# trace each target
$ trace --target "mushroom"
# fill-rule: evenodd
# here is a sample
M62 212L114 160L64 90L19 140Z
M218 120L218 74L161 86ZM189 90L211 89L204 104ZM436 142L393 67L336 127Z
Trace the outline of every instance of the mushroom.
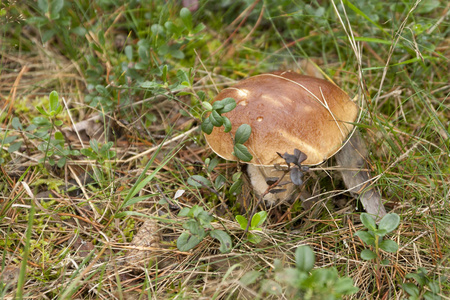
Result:
M231 120L232 128L231 133L226 133L220 128L215 128L210 135L206 135L206 140L213 151L224 159L231 160L237 160L233 153L233 137L237 128L243 124L249 124L253 130L246 145L253 157L247 169L253 187L257 195L263 194L269 186L267 181L273 178L280 177L283 171L273 165L286 165L285 161L278 153L293 153L295 148L307 155L302 164L311 166L320 164L338 152L342 147L354 127L352 123L357 120L358 108L344 91L332 83L325 80L300 74L290 71L279 71L254 76L241 81L231 87L224 89L215 97L214 101L218 101L228 97L234 98L237 104L236 108L230 112L223 114ZM294 184L286 184L284 193L267 194L264 200L275 201L288 197L294 190Z

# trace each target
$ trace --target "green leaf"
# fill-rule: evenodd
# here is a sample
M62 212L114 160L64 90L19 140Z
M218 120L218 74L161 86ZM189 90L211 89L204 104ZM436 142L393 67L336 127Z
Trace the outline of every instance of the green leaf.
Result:
M222 115L224 129L224 133L225 131L226 133L231 131L232 127L231 121L227 117L223 116Z
M205 234L204 230L200 225L195 219L192 219L187 221L183 224L183 228L187 229L188 230L193 234L198 236L202 238L206 235Z
M203 24L201 23L199 24L194 28L193 33L195 34L205 29L207 27Z
M52 112L52 111L56 112L60 104L59 105L59 100L58 93L56 91L52 91L49 96L49 111Z
M207 163L205 160L205 162L207 165L207 169L210 174L214 169L215 168L216 168L219 162L218 158L216 157L211 160L209 160L209 158L208 159L209 161Z
M5 144L9 144L15 141L19 136L11 135L13 136L8 136L3 139L3 143Z
M233 195L238 195L241 191L242 186L243 184L243 180L241 179L239 179L233 183L229 190L229 193Z
M192 17L191 13L188 8L184 7L183 7L180 12L180 16L182 20L182 21L188 30L191 31L193 27L192 22Z
M387 233L391 232L397 228L400 222L400 218L398 214L392 213L388 214L386 214L381 220L378 226L379 229L383 229L386 230Z
M253 216L251 224L251 227L256 228L262 225L265 221L267 217L267 212L265 211L261 211L259 212ZM257 216L258 216L258 218L254 218Z
M23 128L21 123L18 117L14 117L12 120L11 124L14 129L18 130L22 130Z
M215 127L219 127L222 126L223 122L223 119L221 115L215 110L213 110L209 116L209 118L211 122Z
M245 217L241 215L237 215L235 218L236 220L239 224L241 228L241 229L245 230L247 226L248 221Z
M44 15L48 12L49 7L48 6L48 0L38 0L38 7L41 13Z
M26 129L25 127L25 131L30 132L31 132L37 129L37 126L34 124L30 124L29 127L28 125Z
M188 69L190 70L187 72L185 70L179 69L177 72L177 78L179 81L181 85L188 86L188 87L192 84L191 79L191 75L192 69Z
M395 241L389 240L385 240L381 242L379 246L380 246L381 249L387 252L394 253L398 250L398 245Z
M272 280L268 279L267 280L263 280L261 283L262 290L272 295L281 295L282 291L282 289L280 285L276 282Z
M357 14L364 18L378 28L384 33L390 37L392 36L382 27L382 26L375 22L371 19L363 12L354 5L349 1L347 0L343 0L344 4L348 6L351 9Z
M423 299L428 300L440 300L443 298L437 294L436 294L432 292L428 291L423 295Z
M213 109L219 111L225 106L225 103L221 101L217 101L213 103L212 106Z
M241 144L235 144L234 147L234 151L233 155L237 157L238 159L242 161L247 162L251 161L253 157L249 152L246 146L245 146Z
M360 217L361 221L366 228L373 231L376 230L376 224L374 218L370 215L366 213L362 213Z
M10 145L7 150L8 153L12 153L19 150L22 145L23 142L19 141L21 142L17 142Z
M92 149L95 153L99 153L99 144L97 140L95 139L91 139L90 141L90 145Z
M251 134L251 129L250 125L246 124L242 124L237 130L235 134L235 144L244 144L249 138Z
M114 151L108 151L102 156L106 159L112 159L116 156L116 152Z
M263 239L259 236L251 233L248 233L247 236L249 241L254 244L259 244L262 240Z
M423 14L428 13L434 10L439 7L440 4L441 6L441 1L437 0L423 0L425 1L421 1L421 2L417 9L417 13Z
M185 56L183 52L179 49L175 47L179 47L175 45L174 45L170 47L169 46L169 51L168 53L173 57L179 59L183 59ZM189 86L189 82L187 80L187 86ZM184 84L184 82L181 83Z
M125 56L126 56L129 62L131 62L133 59L133 47L131 45L127 45L124 49Z
M214 126L211 122L210 118L208 117L202 122L201 127L202 131L207 134L211 134L214 128Z
M421 274L413 273L409 273L408 275L407 273L405 277L408 279L414 279L421 287L424 286L427 280L425 276Z
M259 230L261 229L256 227L258 226L255 224L258 224L261 218L261 216L257 214L255 214L252 218L251 224L249 228L251 230Z
M418 297L420 293L419 288L415 285L412 283L403 283L402 286L403 290L411 296L416 297Z
M43 117L35 117L34 119L33 117L32 123L38 126L38 127L45 126L50 126L51 124L51 123L47 118Z
M100 45L105 46L105 35L103 30L100 30L97 35L98 37L98 38Z
M221 244L219 249L221 253L227 253L231 251L232 245L231 237L224 231L220 230L213 230L209 232L209 234L211 237L216 239L219 240L220 244Z
M315 262L315 256L313 250L307 245L298 246L295 252L295 256L296 268L301 271L306 272L308 272L312 270L314 266Z
M49 160L47 160L50 166L54 166L56 163L54 159L50 157L47 159ZM52 155L51 152L46 153L48 154L48 156L51 156Z
M430 289L432 293L437 294L440 292L440 288L438 283L435 281L431 281L426 284Z
M73 33L79 36L80 37L85 36L87 32L86 28L85 28L81 26L78 26L74 28L70 31Z
M187 181L187 183L195 187L197 187L210 186L211 184L209 180L208 180L204 177L200 175L194 175L190 177L189 177Z
M214 183L214 188L215 186L216 190L218 190L225 184L226 180L226 178L221 174L219 174L216 179Z
M226 113L231 111L236 107L236 103L235 99L228 97L214 103L217 106L221 106L216 108L213 108L217 110L218 110L220 114Z
M199 91L196 93L201 102L205 102L206 100L206 93L203 91Z
M142 63L147 64L149 63L149 59L150 59L149 53L147 47L143 46L139 46L138 50L138 54L140 58Z
M299 287L303 288L304 287L303 283L309 276L309 274L305 272L299 270L295 268L281 268L278 265L278 269L275 274L275 278L278 282L282 282L287 284L290 286L295 287ZM296 299L300 299L302 298L298 298Z
M152 196L156 196L159 194L147 194L147 195L136 197L131 198L123 204L122 208L126 208L127 207L143 201L148 199L152 197Z
M111 141L110 141L106 143L102 145L102 146L99 151L99 153L105 153L113 146L113 142Z
M204 110L208 111L212 111L213 107L209 102L205 101L204 101L201 103Z
M167 30L167 32L169 32L173 34L179 34L181 33L181 29L172 22L168 21L164 24L164 26Z
M363 231L359 231L354 234L359 237L360 237L363 242L368 245L375 246L375 240L374 236L371 232Z
M258 278L260 278L263 273L261 272L252 270L244 274L239 280L243 285L247 286L255 283Z
M109 93L108 92L105 86L101 85L96 85L95 88L98 93L104 96L105 96Z
M377 229L373 231L374 234L380 237L382 237L386 235L387 233L388 232L384 229Z
M155 35L164 35L165 31L164 27L162 25L158 24L153 24L151 27L151 32Z
M335 292L339 293L341 295L350 295L355 293L358 292L359 288L354 286L353 278L345 277L343 278L339 278L337 282L334 286Z
M64 141L64 136L60 131L56 131L55 134L55 139L58 140Z
M148 89L157 89L162 87L164 86L155 81L145 81L138 84L143 88Z
M63 125L63 121L61 120L55 120L54 123L55 126L58 127L62 126Z
M203 210L200 206L201 210L199 214L195 214L194 212L194 216L199 220L202 225L203 226L208 227L210 226L210 222L215 218L212 216L207 212Z
M366 249L364 249L361 253L361 258L365 260L371 260L376 258L376 253L373 252L373 251Z
M90 149L86 148L84 148L80 150L83 155L94 160L97 159L97 155Z
M178 214L178 216L185 217L189 216L190 208L186 207L182 208Z
M36 106L36 108L42 115L46 116L50 116L50 114L45 111L42 107L38 106Z
M59 14L61 11L64 5L64 0L54 0L50 2L50 17L53 21L54 20L59 18Z
M179 237L177 240L177 248L181 251L188 251L195 247L196 246L201 242L201 240L198 236L189 234L188 232L183 232Z
M57 163L57 165L59 168L63 168L66 163L66 159L67 161L66 157L63 157L59 159Z
M56 35L57 31L53 29L49 29L51 30L47 30L43 31L41 38L43 43L45 43L49 41L52 37Z
M338 278L338 274L336 268L332 267L330 268L320 268L316 269L311 272L312 273L310 277L307 281L307 284L312 286L325 287L328 281L329 282L335 282Z

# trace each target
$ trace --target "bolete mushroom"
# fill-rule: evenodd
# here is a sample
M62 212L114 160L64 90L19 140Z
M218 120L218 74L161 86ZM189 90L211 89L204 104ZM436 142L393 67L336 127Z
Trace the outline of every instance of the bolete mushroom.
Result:
M252 131L249 139L245 144L253 157L247 169L253 187L257 195L261 195L268 187L267 178L279 177L283 172L274 168L275 164L286 165L285 160L276 153L293 153L295 148L306 154L307 158L302 165L316 165L320 164L338 152L352 131L358 114L358 108L344 91L332 83L322 79L299 74L289 71L279 71L254 76L243 80L231 87L224 89L215 97L214 102L229 97L234 98L237 104L236 109L223 115L230 119L232 126L231 134L224 132L223 128L215 128L210 135L206 135L206 140L213 151L220 156L228 160L237 160L233 153L233 137L237 128L243 124L250 124ZM287 196L286 193L282 194L266 194L265 200L274 201ZM288 186L287 193L291 192L294 188Z

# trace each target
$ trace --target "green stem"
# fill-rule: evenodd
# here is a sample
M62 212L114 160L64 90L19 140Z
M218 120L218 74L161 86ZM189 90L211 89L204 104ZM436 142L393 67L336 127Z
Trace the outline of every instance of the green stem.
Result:
M375 272L377 277L377 285L379 285L381 279L380 272L380 258L379 241L379 237L376 233L375 235L375 243L376 261L376 268Z
M52 125L50 130L50 134L48 140L47 146L45 151L43 165L45 168L45 165L47 157L48 151L51 141L51 139L54 127L55 127L54 123L54 119L52 117Z
M25 245L24 247L22 260L20 272L17 285L17 290L16 299L23 299L23 295L24 287L26 279L27 271L27 264L30 248L31 235L33 227L34 216L35 212L34 200L32 198L31 202L31 206L29 214L28 224L26 234Z

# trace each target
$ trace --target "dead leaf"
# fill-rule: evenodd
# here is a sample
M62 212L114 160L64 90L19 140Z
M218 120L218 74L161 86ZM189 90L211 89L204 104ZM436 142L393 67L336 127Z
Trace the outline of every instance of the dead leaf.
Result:
M15 265L9 265L4 268L3 271L0 276L0 282L1 282L6 285L9 290L15 289L17 284L20 272L20 267Z

